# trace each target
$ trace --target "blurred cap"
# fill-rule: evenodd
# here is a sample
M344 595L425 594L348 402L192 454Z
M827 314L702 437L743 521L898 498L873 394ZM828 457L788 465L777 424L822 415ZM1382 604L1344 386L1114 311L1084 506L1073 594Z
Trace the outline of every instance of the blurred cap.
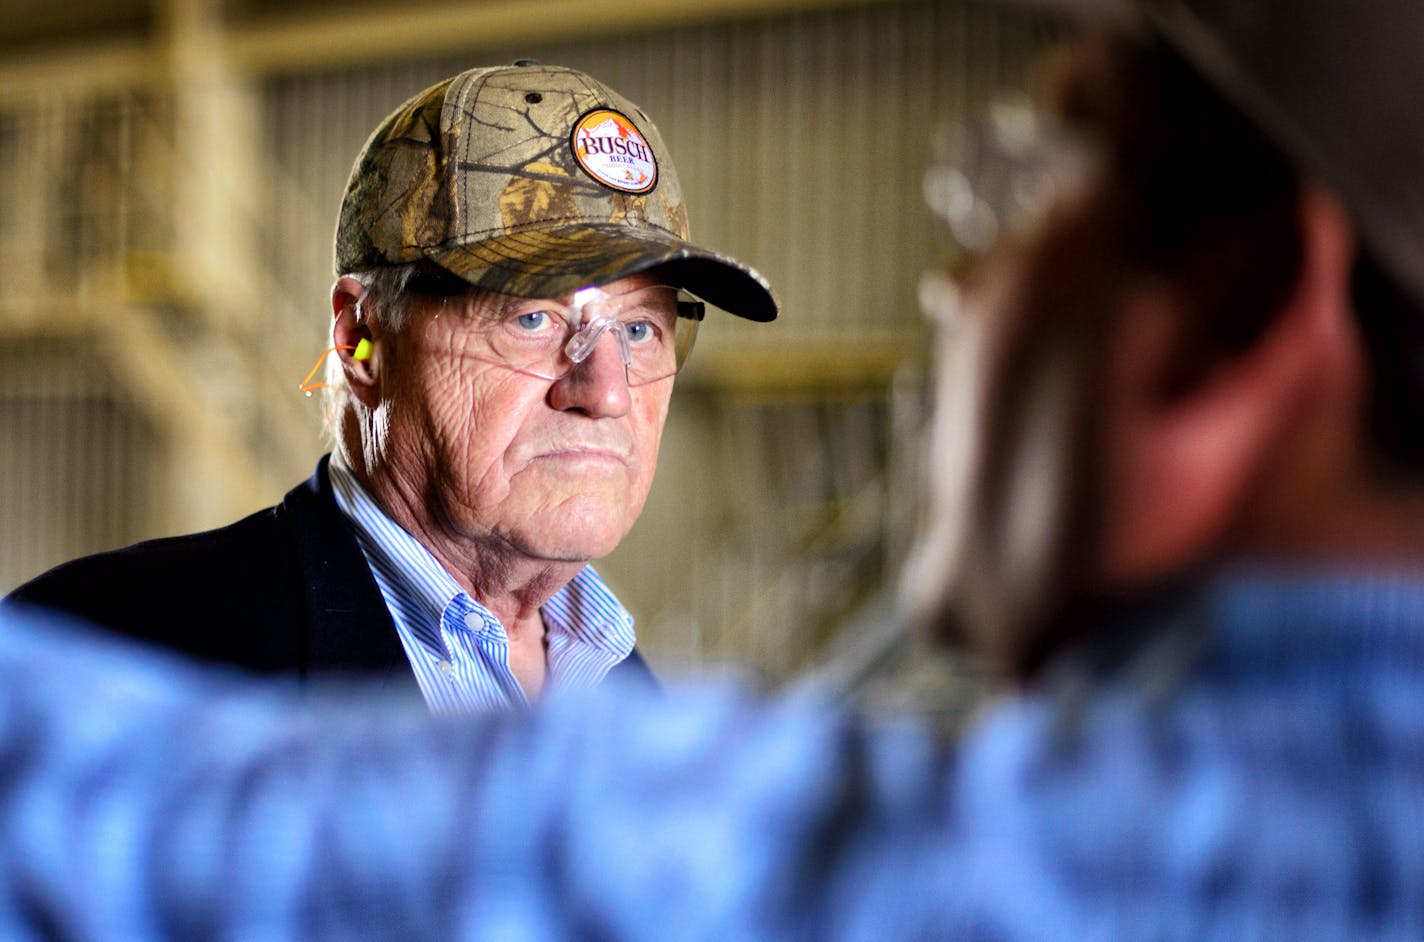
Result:
M1089 23L1144 26L1176 49L1289 156L1304 175L1331 187L1347 205L1366 245L1416 301L1424 303L1424 67L1424 4L1409 0L1085 0L1021 0L1020 6L1052 9Z
M481 289L523 297L558 298L586 285L604 283L659 265L668 280L731 313L759 322L775 319L778 307L766 280L751 267L689 241L687 214L677 175L658 130L639 107L591 77L575 70L522 60L513 65L472 69L439 83L402 104L377 127L356 160L343 197L335 238L335 266L338 274L427 259Z

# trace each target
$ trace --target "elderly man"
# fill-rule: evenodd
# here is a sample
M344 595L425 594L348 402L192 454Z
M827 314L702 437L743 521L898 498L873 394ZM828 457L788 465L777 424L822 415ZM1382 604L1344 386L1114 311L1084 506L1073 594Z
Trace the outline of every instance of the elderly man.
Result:
M639 516L653 477L672 386L703 314L702 300L755 321L775 318L775 300L757 272L688 241L687 215L676 173L657 129L637 106L582 72L523 60L511 66L468 70L411 98L388 117L365 144L346 187L336 233L332 378L336 455L278 505L220 530L150 542L62 565L14 591L13 600L57 608L207 659L306 677L333 672L379 673L400 686L413 679L434 710L526 703L545 686L589 686L614 669L650 678L635 648L631 618L587 563L612 551Z
M929 187L970 263L926 294L941 326L935 515L911 583L922 605L995 650L1023 687L987 714L954 755L914 723L864 723L826 698L802 695L768 705L734 691L670 697L656 707L604 695L455 725L373 711L296 714L271 696L211 698L212 680L101 654L36 630L0 636L0 854L11 877L0 913L12 935L251 935L662 939L1408 939L1424 936L1424 464L1416 424L1424 399L1424 120L1420 114L1424 11L1411 0L1143 0L1141 22L1065 57L1047 113L990 125Z

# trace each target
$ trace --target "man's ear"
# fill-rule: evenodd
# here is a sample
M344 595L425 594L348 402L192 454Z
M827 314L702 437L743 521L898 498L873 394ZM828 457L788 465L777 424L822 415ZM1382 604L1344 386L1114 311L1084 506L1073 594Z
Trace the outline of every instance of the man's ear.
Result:
M368 320L359 317L359 303L365 289L359 280L351 276L342 276L334 283L331 300L333 313L332 340L336 355L340 357L349 389L360 401L373 408L379 402L379 386L381 347L374 329Z
M1165 396L1161 393L1180 317L1191 316L1163 289L1148 289L1128 301L1111 354L1105 399L1102 575L1109 587L1132 585L1193 563L1218 549L1228 534L1255 511L1249 506L1269 468L1278 468L1282 454L1307 456L1320 451L1303 444L1309 437L1324 434L1326 412L1348 402L1349 391L1339 384L1358 381L1358 354L1348 287L1354 259L1353 231L1339 202L1321 191L1309 191L1300 204L1301 264L1295 287L1260 337L1246 350L1218 364L1190 388Z

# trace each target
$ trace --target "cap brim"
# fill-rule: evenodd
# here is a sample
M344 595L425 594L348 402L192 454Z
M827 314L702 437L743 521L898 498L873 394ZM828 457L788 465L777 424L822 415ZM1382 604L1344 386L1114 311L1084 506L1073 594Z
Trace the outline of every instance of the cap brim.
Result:
M522 297L549 298L563 297L586 285L605 283L658 266L675 286L687 289L703 300L734 315L760 322L775 320L779 308L766 278L736 260L657 231L610 223L541 229L503 235L468 245L439 248L426 253L430 260L481 289Z

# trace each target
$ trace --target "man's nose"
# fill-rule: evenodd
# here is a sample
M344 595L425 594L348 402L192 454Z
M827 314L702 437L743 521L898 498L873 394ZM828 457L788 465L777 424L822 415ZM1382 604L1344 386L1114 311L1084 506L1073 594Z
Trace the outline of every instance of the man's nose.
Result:
M570 372L552 384L549 395L550 406L561 411L580 411L594 417L620 417L628 412L631 402L627 369L621 358L617 338L610 332L605 332L584 360L575 364Z

